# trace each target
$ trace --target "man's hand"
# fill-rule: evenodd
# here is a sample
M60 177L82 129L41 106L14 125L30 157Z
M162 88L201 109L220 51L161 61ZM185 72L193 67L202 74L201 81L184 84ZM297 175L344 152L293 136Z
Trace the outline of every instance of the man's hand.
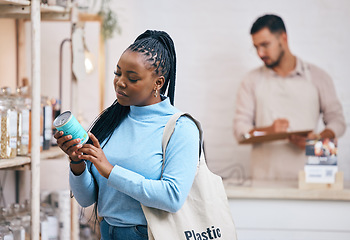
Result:
M271 129L269 133L276 133L283 132L287 132L289 125L289 121L287 119L281 118L282 119L278 119L274 120L274 121L271 127L270 127Z
M308 137L297 135L291 135L289 138L289 140L290 142L298 147L303 150L304 148L305 150L306 143L306 139L310 137L308 135ZM310 134L314 134L312 133L308 134L311 136Z

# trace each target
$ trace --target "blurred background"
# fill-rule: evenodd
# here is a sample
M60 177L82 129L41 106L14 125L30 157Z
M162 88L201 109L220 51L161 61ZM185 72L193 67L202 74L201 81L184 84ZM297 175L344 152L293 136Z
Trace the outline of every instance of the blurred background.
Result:
M138 35L148 29L166 31L174 39L177 55L177 76L175 106L179 109L190 113L202 123L208 165L211 170L227 180L238 178L240 182L250 178L249 163L250 146L239 145L233 135L233 121L237 89L242 79L248 71L262 64L253 46L249 32L254 20L263 15L269 13L281 16L285 23L290 47L293 54L324 69L332 78L345 115L348 129L350 125L350 67L350 25L350 1L346 0L226 0L184 1L138 0L120 1L108 1L108 8L115 14L116 28L112 35L106 39L100 38L100 23L95 21L86 21L83 31L86 46L93 56L94 69L76 81L74 96L76 103L74 113L86 129L98 114L115 100L113 81L115 66L124 50L133 42ZM59 99L59 80L62 75L63 93L61 111L72 109L71 100L71 51L69 42L62 45L64 40L71 37L72 24L68 21L41 21L41 95ZM16 23L13 19L1 18L0 23L0 87L8 86L16 90L16 57L15 53ZM69 189L66 174L69 168L67 164L63 166L58 160L42 163L41 170L41 178L46 180L41 182L41 191L49 191L55 183L57 189ZM29 21L24 21L23 26L24 37L20 39L23 55L21 59L25 63L20 72L21 79L28 78L31 82L31 34ZM350 181L350 132L349 130L338 140L338 169L343 172L345 181ZM9 172L4 190L7 203L14 202L16 197L11 189L15 188L15 173ZM95 14L99 11L102 1L89 1L75 1L85 12ZM29 194L29 188L23 192L24 197ZM4 172L0 170L0 177L5 176ZM62 174L54 176L55 171ZM101 44L104 48L101 55Z
M333 79L336 90L342 104L348 126L350 121L350 100L348 92L350 88L349 81L350 49L348 45L350 38L349 16L350 4L347 0L324 1L326 0L287 1L268 0L262 1L226 0L216 1L160 1L154 0L142 1L132 0L130 1L111 1L110 7L116 14L119 31L105 42L105 76L104 107L109 106L115 98L113 86L113 72L121 54L135 39L138 35L148 29L163 30L169 33L174 40L177 53L177 77L175 105L178 109L189 112L201 121L204 130L208 164L212 171L226 178L243 168L245 175L249 177L249 154L250 146L239 146L233 136L232 126L235 109L235 101L237 88L244 75L250 70L262 64L253 46L249 32L253 23L258 17L267 13L272 13L281 16L286 25L291 51L297 56L324 69ZM60 42L70 34L70 23L58 23L42 22L42 62L46 64L42 69L42 90L51 96L57 95L58 74L57 57ZM97 78L98 74L96 70L79 83L79 113L87 126L99 112L98 104L99 96ZM345 179L350 180L350 133L348 130L339 141L339 166L345 175ZM87 47L97 58L99 42L98 33L98 23L86 23L85 30ZM70 65L68 60L67 65L63 68L69 78ZM69 58L69 52L64 56Z

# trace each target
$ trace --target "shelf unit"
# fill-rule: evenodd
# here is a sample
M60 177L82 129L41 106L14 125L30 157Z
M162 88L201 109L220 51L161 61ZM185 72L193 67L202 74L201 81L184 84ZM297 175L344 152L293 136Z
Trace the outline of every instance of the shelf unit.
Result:
M31 19L31 1L21 0L18 1L14 0L0 0L0 15L2 18ZM39 8L40 10L41 19L45 20L46 19L51 20L49 19L58 20L69 20L70 16L70 10L60 6L50 6L41 4Z
M29 156L18 156L12 159L1 159L0 162L0 170L4 169L11 170L26 170L30 168L31 161L31 157ZM47 150L40 153L40 160L44 160L55 159L60 158L66 156L59 147L51 147L50 150Z
M40 161L46 159L56 159L64 156L63 152L57 147L46 151L40 152L40 102L41 90L40 67L41 63L40 56L40 21L71 21L74 16L79 20L84 22L93 21L102 22L101 18L94 14L87 14L83 13L73 14L71 9L67 9L59 6L54 6L42 5L40 0L0 0L0 18L21 19L30 20L31 24L31 55L32 63L31 68L32 104L31 117L32 115L31 128L32 129L31 140L32 144L31 149L31 156L27 157L17 157L13 159L0 159L0 169L19 170L31 170L31 222L31 240L40 240ZM99 60L98 68L99 70L99 79L101 98L101 110L103 106L104 74L104 42L100 33Z

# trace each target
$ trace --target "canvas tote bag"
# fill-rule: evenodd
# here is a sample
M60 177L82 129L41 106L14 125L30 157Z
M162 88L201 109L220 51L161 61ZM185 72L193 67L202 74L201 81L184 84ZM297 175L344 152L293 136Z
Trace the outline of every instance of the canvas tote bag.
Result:
M142 206L148 225L149 240L207 240L211 239L224 240L236 240L236 233L234 223L230 211L226 194L221 177L214 174L207 167L203 153L200 157L196 175L192 187L184 204L180 210L175 213L167 212L163 210ZM200 139L201 151L203 148L202 131L200 123L187 113L176 113L170 119L164 129L162 144L163 150L163 159L162 174L164 167L166 146L173 132L178 118L183 115L187 116L195 122L200 132Z

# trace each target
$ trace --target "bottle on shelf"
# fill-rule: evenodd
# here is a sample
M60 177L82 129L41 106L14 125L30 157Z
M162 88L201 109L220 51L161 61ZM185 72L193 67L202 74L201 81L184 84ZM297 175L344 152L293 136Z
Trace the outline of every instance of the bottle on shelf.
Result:
M52 98L51 100L52 110L52 119L56 119L56 117L60 115L61 111L61 104L59 99ZM57 130L53 125L52 127L52 131L51 146L57 146L57 141L54 137L54 135L57 131Z
M43 115L43 150L47 150L49 149L51 145L52 131L52 121L53 123L52 116L52 106L50 101L48 97L43 96L42 95L41 100Z

